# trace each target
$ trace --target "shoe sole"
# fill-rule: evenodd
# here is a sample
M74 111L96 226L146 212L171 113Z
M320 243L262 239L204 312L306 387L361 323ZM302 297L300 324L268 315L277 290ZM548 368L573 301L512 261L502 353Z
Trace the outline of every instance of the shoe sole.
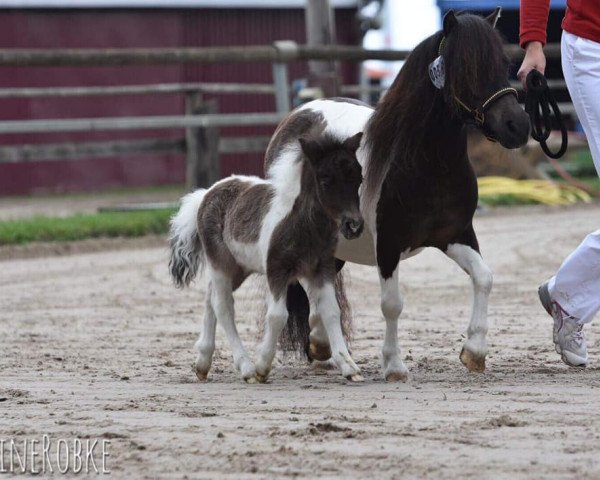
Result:
M564 363L571 367L578 368L585 368L587 364L587 360L580 357L569 352L561 352L561 358ZM571 358L566 354L570 353Z
M548 280L538 287L538 294L541 304L548 314L552 316L552 300L549 293L548 284Z

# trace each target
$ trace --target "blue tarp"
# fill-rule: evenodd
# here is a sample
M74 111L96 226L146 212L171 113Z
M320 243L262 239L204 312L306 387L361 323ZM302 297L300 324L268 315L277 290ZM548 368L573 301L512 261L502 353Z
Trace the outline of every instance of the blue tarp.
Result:
M437 0L438 5L441 10L446 11L450 9L461 10L468 10L472 11L477 10L492 10L496 7L499 6L505 9L519 10L519 0ZM551 0L550 3L552 9L564 9L566 5L566 0Z

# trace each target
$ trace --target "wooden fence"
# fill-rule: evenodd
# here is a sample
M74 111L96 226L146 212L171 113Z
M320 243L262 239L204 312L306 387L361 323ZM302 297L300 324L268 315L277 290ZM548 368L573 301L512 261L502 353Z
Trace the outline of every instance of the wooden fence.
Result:
M391 50L370 50L348 46L307 46L285 41L269 46L200 48L91 50L46 50L0 49L0 66L44 66L121 65L250 62L268 61L273 63L273 84L196 83L89 87L0 88L0 99L14 98L131 95L185 94L185 114L173 116L23 120L0 121L0 134L16 133L181 128L185 129L185 139L152 139L70 143L13 145L0 147L0 163L72 159L83 157L106 157L136 153L156 154L173 153L186 153L186 185L188 189L209 185L219 178L219 154L261 152L265 150L269 138L264 136L219 138L218 127L253 125L276 125L290 109L290 92L287 76L287 63L295 61L318 60L361 61L369 59L390 60L404 60L410 52ZM216 101L205 101L203 94L247 94L274 95L278 111L273 113L219 114ZM342 95L355 96L374 87L352 85L341 87ZM521 49L515 45L507 45L506 52L516 62L522 57ZM547 45L546 56L555 57L560 55L560 46Z

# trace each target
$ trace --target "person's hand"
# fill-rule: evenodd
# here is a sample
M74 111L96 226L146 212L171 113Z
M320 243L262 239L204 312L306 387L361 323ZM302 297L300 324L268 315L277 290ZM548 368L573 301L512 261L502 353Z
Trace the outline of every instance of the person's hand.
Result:
M517 77L521 82L525 90L527 89L526 82L526 78L530 71L537 70L544 75L546 64L546 58L543 50L543 46L541 42L533 41L528 43L525 48L525 56L517 75Z

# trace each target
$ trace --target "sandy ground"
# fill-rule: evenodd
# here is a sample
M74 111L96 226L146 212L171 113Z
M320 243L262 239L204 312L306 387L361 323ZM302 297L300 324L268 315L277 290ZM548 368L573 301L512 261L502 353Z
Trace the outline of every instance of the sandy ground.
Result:
M585 235L598 227L598 206L554 210L531 208L482 216L475 221L484 255L496 274L491 301L490 354L486 374L469 374L457 360L470 312L470 285L465 274L436 251L428 251L402 264L402 289L406 298L399 337L412 379L406 384L384 384L378 361L383 336L376 272L371 268L351 266L349 293L356 327L353 353L367 380L361 384L349 384L334 371L318 371L296 358L279 357L268 385L244 385L232 367L227 341L219 331L215 362L208 383L198 383L190 369L204 298L203 281L186 291L174 290L166 273L166 248L146 248L134 243L130 249L2 261L0 265L0 438L102 438L110 439L108 467L116 478L365 478L600 478L600 351L596 325L587 329L592 360L587 369L568 369L553 351L550 322L536 300L536 286ZM250 282L236 296L239 330L252 351L256 344L256 319L260 303L257 284Z

